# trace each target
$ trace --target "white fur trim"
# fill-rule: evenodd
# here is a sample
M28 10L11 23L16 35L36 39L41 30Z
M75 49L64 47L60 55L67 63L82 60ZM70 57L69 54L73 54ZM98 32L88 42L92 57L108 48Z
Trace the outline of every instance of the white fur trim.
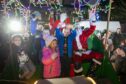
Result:
M82 30L81 29L77 29L76 31L77 33L76 40L77 46L79 50L82 50L82 45L79 38L82 33Z
M81 68L77 70L75 68L74 71L75 73L79 73L83 71L83 70L82 66Z
M75 51L75 54L80 56L81 58L82 54L82 53L77 51L76 53Z
M89 55L92 51L93 50L86 50L88 51L84 51L81 53Z

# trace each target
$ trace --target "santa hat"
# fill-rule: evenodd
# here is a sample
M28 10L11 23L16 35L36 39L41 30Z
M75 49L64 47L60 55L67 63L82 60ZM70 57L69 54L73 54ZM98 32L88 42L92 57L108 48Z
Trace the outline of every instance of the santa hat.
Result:
M53 40L57 40L56 37L52 36L48 36L45 40L46 46L49 47L49 46Z

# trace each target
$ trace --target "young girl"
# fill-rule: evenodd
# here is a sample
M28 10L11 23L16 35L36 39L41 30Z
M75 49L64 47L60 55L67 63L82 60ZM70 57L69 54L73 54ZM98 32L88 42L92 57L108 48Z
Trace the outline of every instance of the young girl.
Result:
M43 48L43 53L42 62L44 65L44 73L43 71L44 74L44 78L50 78L59 77L60 75L61 68L60 61L59 52L57 46L57 39L56 38L52 36L47 36L49 37L45 39L46 45L47 46Z

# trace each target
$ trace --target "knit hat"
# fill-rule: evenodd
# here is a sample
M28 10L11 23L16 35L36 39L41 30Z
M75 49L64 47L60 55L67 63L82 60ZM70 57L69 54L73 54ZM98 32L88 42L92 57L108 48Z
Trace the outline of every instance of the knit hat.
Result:
M23 38L21 34L13 34L11 37L11 41L14 40L15 36L16 37L22 38L20 39L23 40Z
M56 37L52 36L48 36L45 40L46 46L49 47L49 46L53 40L57 40Z
M34 14L36 16L41 16L41 13L39 11L35 11L31 14Z

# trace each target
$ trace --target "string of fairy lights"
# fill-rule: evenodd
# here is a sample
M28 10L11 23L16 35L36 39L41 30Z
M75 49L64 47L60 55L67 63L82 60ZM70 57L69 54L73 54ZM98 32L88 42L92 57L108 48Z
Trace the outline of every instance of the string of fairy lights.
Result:
M50 17L51 12L53 11L57 12L56 14L59 14L57 15L55 16L59 17L58 16L61 11L62 14L62 10L63 12L65 7L64 3L62 3L58 0L2 0L3 2L2 1L4 11L3 11L5 15L7 15L9 17L14 16L23 18L25 21L23 22L27 22L26 27L26 29L30 29L28 28L28 24L31 16L31 7L36 7L42 10L45 9L44 11L46 11L50 12L46 15ZM96 13L95 11L96 15L96 21L100 20L100 16L101 17L99 13L99 12L103 11L101 12L107 13L110 8L110 5L106 2L110 0L74 0L72 4L72 8L73 6L71 13L72 15L72 13L76 15L77 15L77 17L83 18L85 21L85 16L83 16L87 14L87 12L85 12L85 8L87 7L89 11L90 9L95 7L96 9L95 8ZM74 20L72 17L72 21L74 22ZM86 19L88 17L87 15ZM70 4L71 6L71 3Z
M2 0L3 2L2 1L4 12L8 17L11 17L12 15L17 16L21 16L25 18L29 17L30 16L26 13L30 10L32 9L30 9L31 5L33 7L38 7L43 10L44 9L46 11L50 12L54 11L57 12L58 15L61 11L62 12L63 7L65 7L59 0L24 0L25 1L27 2L27 6L26 4L24 4L23 0L7 0ZM73 12L71 12L79 17L84 18L84 14L86 15L87 12L85 12L85 8L88 7L88 9L95 7L96 7L96 20L99 20L100 19L100 15L99 12L102 12L107 13L110 8L109 4L105 3L109 0L74 0L72 7L73 7Z
M45 8L45 6L49 8L51 9L49 10L53 9L56 10L60 9L60 11L63 6L60 2L59 0L26 0L30 2L28 3L31 4L35 6L35 7L38 6L41 8L44 6ZM103 3L107 0L74 0L74 8L79 8L79 10L83 10L82 6L83 7L86 6L93 7L100 4L102 2ZM30 5L27 7L24 6L21 2L21 0L3 0L3 5L6 5L7 7L5 8L8 8L13 7L14 9L14 7L18 8L16 7L21 8L19 7L24 8L25 8L25 9L29 7ZM109 4L106 4L104 7L104 8L99 7L97 10L106 12L107 11L108 11L110 7ZM6 6L2 6L4 7ZM13 6L14 5L16 6Z

